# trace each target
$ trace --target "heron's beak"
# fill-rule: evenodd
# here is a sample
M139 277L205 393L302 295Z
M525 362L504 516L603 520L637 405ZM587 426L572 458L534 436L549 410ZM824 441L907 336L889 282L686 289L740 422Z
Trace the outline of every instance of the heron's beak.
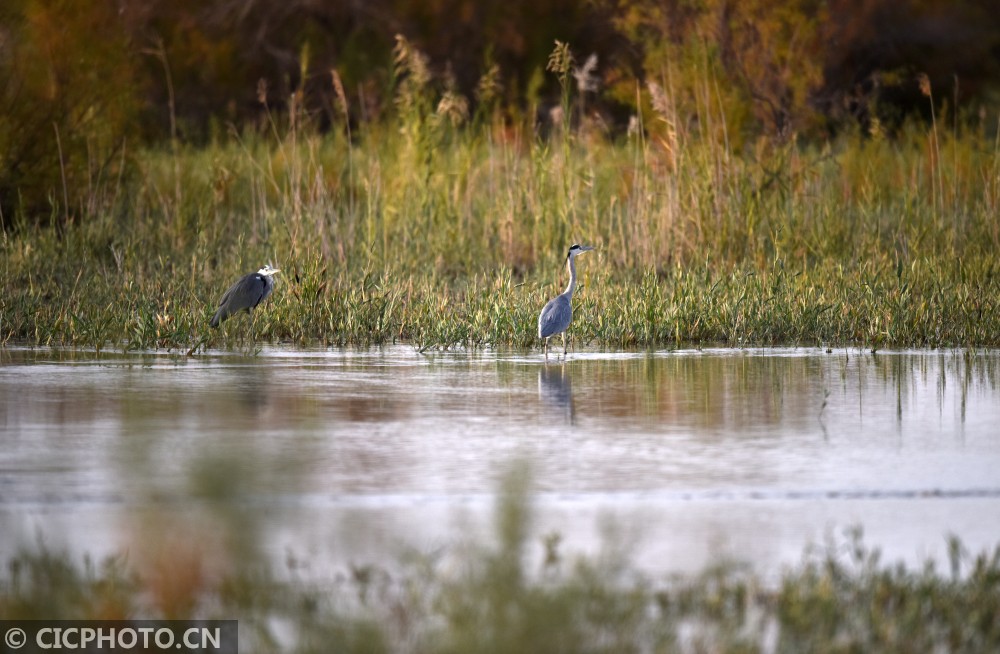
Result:
M593 246L580 246L581 251L591 251L595 249L595 247Z
M280 269L272 269L267 272L268 277L280 272Z

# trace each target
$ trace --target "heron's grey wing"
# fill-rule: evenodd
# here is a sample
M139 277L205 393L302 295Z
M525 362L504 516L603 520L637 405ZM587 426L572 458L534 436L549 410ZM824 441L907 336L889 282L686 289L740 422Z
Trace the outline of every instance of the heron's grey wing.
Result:
M227 318L232 312L229 306L230 300L243 278L241 278L224 292L218 304L218 308L216 312L210 320L210 326L214 328L219 326L219 324Z
M569 326L572 315L571 303L565 295L559 295L547 303L540 314L538 322L539 334L539 338L545 338L553 335L565 330Z
M251 273L240 279L234 286L229 299L229 303L233 312L243 309L250 309L256 307L266 294L267 284L267 280L261 275L257 273Z
M267 286L264 280L258 273L250 273L242 277L224 293L219 303L217 311L210 322L211 326L215 327L230 315L241 310L254 307L262 299L263 289Z
M220 300L217 306L222 307L226 305L229 301L231 297L240 285L244 278L240 278L239 280L232 285L225 291Z

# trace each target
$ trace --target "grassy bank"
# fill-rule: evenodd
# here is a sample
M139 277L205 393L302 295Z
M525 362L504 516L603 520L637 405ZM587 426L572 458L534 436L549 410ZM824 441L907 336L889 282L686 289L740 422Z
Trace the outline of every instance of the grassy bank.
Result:
M7 620L60 619L214 618L240 620L240 651L435 652L857 652L987 652L1000 646L1000 548L973 556L956 539L949 543L949 571L939 571L931 562L918 570L883 561L855 530L832 540L774 581L737 566L722 566L685 577L652 579L628 567L626 548L609 543L600 556L564 557L557 538L532 536L532 513L522 473L513 473L499 492L490 540L455 543L432 554L415 554L394 563L355 562L326 582L308 575L309 563L289 557L289 570L273 570L262 559L246 560L257 549L243 538L230 540L235 552L212 551L228 541L217 525L245 525L246 516L225 518L225 503L207 506L220 514L209 538L186 539L174 548L153 547L155 536L120 558L81 564L71 557L38 545L12 558L0 578L0 616Z
M561 289L540 274L520 281L508 268L455 281L428 276L352 275L332 273L318 260L304 270L293 268L254 317L237 316L216 332L207 325L223 287L215 283L195 284L174 267L157 266L143 282L111 270L28 274L20 287L8 285L3 305L2 342L124 349L165 348L184 351L202 341L209 347L240 347L251 341L308 344L363 345L408 341L416 347L487 346L540 347L535 326L540 306ZM918 260L906 267L886 261L862 262L848 268L835 263L805 270L790 270L780 261L761 269L750 267L720 271L705 263L691 270L679 266L664 273L628 274L597 270L604 261L598 256L579 263L586 269L576 301L572 340L607 348L655 348L718 344L741 347L778 345L891 347L1000 346L997 306L1000 287L992 260L963 261Z
M663 347L708 343L733 345L990 346L999 345L1000 149L976 130L946 132L914 126L892 139L852 134L822 145L758 141L735 146L718 134L651 129L613 140L587 125L541 137L488 119L458 128L420 102L388 123L323 136L305 128L273 124L257 136L228 133L207 147L141 151L119 178L93 178L87 201L66 225L42 228L26 219L0 240L0 342L128 349L230 347L247 339L362 345L403 340L419 347L460 345L532 346L538 310L565 285L564 252L572 242L595 244L599 251L581 258L574 338L603 347ZM276 291L251 324L240 316L215 333L206 327L215 303L230 282L268 261L282 270Z

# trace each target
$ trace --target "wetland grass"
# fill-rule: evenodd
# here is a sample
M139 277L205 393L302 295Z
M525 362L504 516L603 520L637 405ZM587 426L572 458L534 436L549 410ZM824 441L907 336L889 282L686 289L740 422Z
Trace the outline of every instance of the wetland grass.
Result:
M336 266L319 255L282 263L289 274L277 282L275 292L250 316L239 314L214 331L208 325L222 287L215 281L207 281L211 267L194 257L181 269L165 258L127 272L91 259L54 260L51 267L35 261L27 273L11 271L0 309L0 342L12 343L140 350L161 348L186 350L200 341L212 347L232 347L246 337L252 324L255 337L264 342L365 346L408 341L418 348L459 346L540 347L536 332L537 311L563 283L533 272L519 274L501 264L497 270L460 276L367 270L334 272ZM574 342L609 348L655 348L718 344L735 347L775 345L889 347L997 346L1000 342L1000 282L992 259L919 258L908 263L874 258L850 264L825 262L795 269L781 259L762 266L697 264L642 272L605 267L610 256L599 255L598 263L583 272L571 329Z
M263 133L230 132L200 149L179 144L137 152L127 175L91 189L87 202L57 227L41 227L24 218L0 239L0 343L130 349L232 347L248 335L247 320L234 319L212 334L207 328L213 305L228 281L269 261L284 271L271 298L255 312L254 340L360 346L405 341L419 348L463 346L535 347L534 320L545 301L564 288L559 255L573 242L591 242L600 249L582 272L572 333L576 342L606 347L662 348L683 345L851 345L867 347L1000 346L996 252L1000 249L1000 147L972 129L951 132L909 124L893 140L849 134L823 144L780 143L680 129L665 142L653 129L614 139L586 123L539 138L531 128L482 116L439 114L412 53L402 43L396 64L406 69L394 117L320 135L303 119L271 120Z

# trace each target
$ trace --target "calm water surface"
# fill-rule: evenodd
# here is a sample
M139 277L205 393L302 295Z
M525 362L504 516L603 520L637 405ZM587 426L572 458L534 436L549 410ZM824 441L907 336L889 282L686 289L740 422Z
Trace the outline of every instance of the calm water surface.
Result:
M721 350L630 354L581 351L563 361L517 352L419 354L409 346L359 351L268 349L253 357L216 353L189 359L163 354L130 355L0 349L0 554L6 556L42 537L50 544L99 555L126 550L136 541L164 537L244 539L277 558L290 556L328 566L393 558L406 546L428 551L471 534L488 535L496 481L514 460L528 460L534 473L536 536L561 533L564 552L596 552L612 531L632 545L635 566L656 572L695 571L719 557L735 558L769 571L799 560L806 546L855 525L890 558L915 562L944 555L946 534L957 534L973 552L1000 543L1000 352L929 351L870 353L853 350Z

